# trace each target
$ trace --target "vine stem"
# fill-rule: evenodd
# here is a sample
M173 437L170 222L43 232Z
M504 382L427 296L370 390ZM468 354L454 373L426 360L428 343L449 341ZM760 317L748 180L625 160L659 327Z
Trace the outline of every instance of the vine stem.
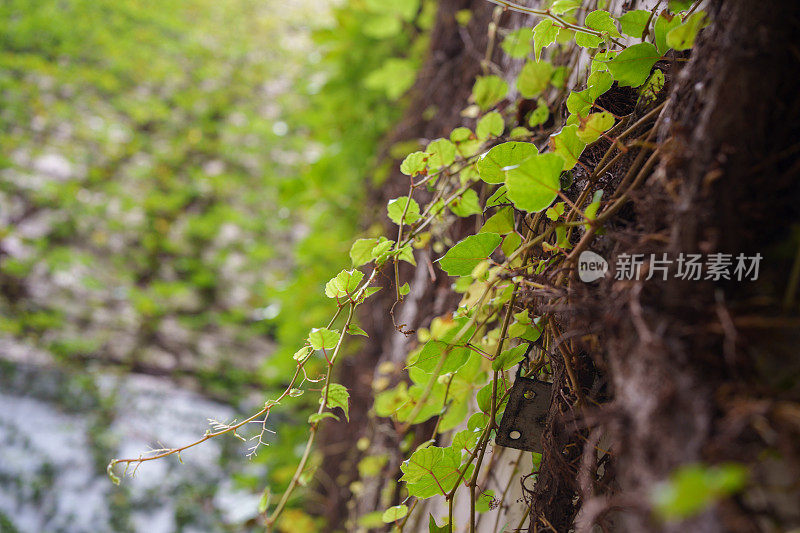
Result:
M497 390L498 378L501 373L499 370L495 370L493 376L491 401L489 421L482 437L480 445L480 452L477 458L476 466L474 470L468 485L470 489L470 519L469 532L473 533L475 529L475 491L477 480L491 433L496 424L495 420L498 406L497 397ZM504 319L494 358L498 358L502 350L505 338L507 335L510 322L516 300L518 285L515 285Z
M430 395L437 380L439 374L445 363L447 356L452 350L455 345L449 345L442 353L436 366L432 372L431 376L420 398L412 411L407 418L408 422L399 427L399 433L404 433L412 425L413 421L418 415L424 407L426 402ZM461 329L454 338L459 340L477 321L478 314L476 311L470 319ZM483 302L490 291L500 280L496 279L487 286L479 300L475 305L476 309L481 307ZM467 341L471 341L471 337Z
M522 460L525 454L525 452L521 450L514 464L514 467L510 476L509 477L510 481L506 485L503 491L497 508L498 508L493 531L498 531L500 518L502 514L506 496L513 482Z
M296 487L304 470L312 449L313 443L319 426L319 422L313 422L309 431L309 436L301 459L287 488L278 504L271 515L266 520L267 531L271 531L276 521L280 516L285 506ZM333 365L341 349L347 329L352 321L357 304L353 302L350 306L347 318L342 331L327 368L322 400L316 414L322 414L327 407L327 402Z
M235 434L236 430L264 415L268 415L271 409L287 396L293 388L305 364L305 360L298 363L294 374L288 385L277 399L266 402L264 408L239 423L231 425L217 432L208 432L201 438L184 446L163 450L162 453L147 457L115 459L110 462L108 466L109 474L115 465L124 463L129 465L134 463L139 464L177 454L179 457L182 452L213 438L232 432ZM334 315L329 322L327 327L330 328L342 312L342 307L339 307ZM370 283L374 276L374 271L367 282L362 286L362 290Z
M565 28L584 33L590 34L599 37L604 37L603 33L599 31L590 29L576 24L572 24L547 10L543 10L531 8L506 0L486 0L489 2L509 10L525 14L537 15L538 16L548 18L556 22ZM613 41L617 44L621 44L615 40Z

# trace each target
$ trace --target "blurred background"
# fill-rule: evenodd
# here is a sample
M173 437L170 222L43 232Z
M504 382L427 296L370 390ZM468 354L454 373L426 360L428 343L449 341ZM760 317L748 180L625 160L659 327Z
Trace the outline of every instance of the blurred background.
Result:
M308 0L6 0L0 3L0 436L0 532L195 531L239 531L252 529L264 486L280 492L291 477L307 428L286 423L310 400L299 398L273 416L278 433L248 461L249 443L219 438L183 455L183 466L173 459L145 464L119 487L110 484L105 471L110 458L137 455L151 447L183 445L203 434L210 418L228 422L258 407L287 381L295 364L291 357L311 327L329 318L332 309L321 290L326 280L348 264L349 245L371 215L363 206L368 187L380 183L390 169L377 161L382 139L402 115L404 91L414 82L435 10L434 2L357 0L326 2ZM318 524L297 505L285 512L283 530L312 531Z

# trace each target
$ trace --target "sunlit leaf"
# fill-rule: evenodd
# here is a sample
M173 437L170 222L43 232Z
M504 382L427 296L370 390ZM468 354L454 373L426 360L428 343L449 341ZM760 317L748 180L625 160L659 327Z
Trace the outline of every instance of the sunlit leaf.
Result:
M637 87L645 82L650 75L650 71L653 66L661 57L655 46L650 43L641 43L629 47L618 54L615 58L608 62L608 68L611 73L620 86L630 86Z
M394 223L399 225L402 219L404 224L412 224L421 218L420 209L419 205L413 198L409 199L406 195L389 201L387 205L387 212L389 217Z
M327 403L329 408L341 408L343 411L347 420L349 421L349 392L345 386L335 383L329 383L328 390ZM322 398L318 401L322 404Z
M517 79L517 87L521 95L525 98L532 98L536 96L544 90L548 86L554 70L551 63L544 61L527 61L523 67Z
M551 136L550 143L555 153L561 156L564 160L564 170L572 169L576 164L587 144L578 138L577 133L578 125L572 125L566 126L558 133Z
M405 517L408 513L409 508L405 505L399 505L387 508L382 515L382 520L386 523L390 523L396 521Z
M473 88L472 94L475 101L479 107L483 110L489 109L497 103L505 98L508 92L508 84L501 78L494 75L482 76L478 77Z
M634 10L624 13L619 19L619 21L622 33L635 38L642 38L644 32L646 28L647 23L650 18L650 12L643 10Z
M440 264L441 268L451 276L464 276L469 275L477 264L488 257L500 244L502 239L499 235L491 233L480 233L480 234L468 236L454 246L441 258L437 260Z
M502 134L505 127L505 125L501 114L495 111L488 113L479 120L476 126L476 134L479 139L485 139L491 136L498 136Z
M314 328L309 333L308 340L314 350L319 350L321 349L328 350L335 348L339 340L340 336L338 330L330 330L326 328Z
M491 183L503 183L505 179L505 175L504 168L517 165L532 155L538 154L538 150L534 144L522 142L511 141L496 146L487 152L483 158L479 160L477 166L480 177L484 182Z
M546 153L532 156L506 171L506 183L509 198L518 209L530 212L536 212L546 209L555 199L560 189L560 174L564 165L564 160L556 154Z

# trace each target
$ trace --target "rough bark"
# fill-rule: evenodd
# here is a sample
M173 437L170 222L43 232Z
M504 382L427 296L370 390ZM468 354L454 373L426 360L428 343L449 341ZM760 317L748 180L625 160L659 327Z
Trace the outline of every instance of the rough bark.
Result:
M701 37L672 91L658 140L665 154L659 167L641 191L626 239L617 242L614 253L669 253L761 253L765 256L758 284L683 281L606 282L600 295L584 296L584 301L594 298L593 312L576 327L585 327L602 316L604 361L614 398L605 412L615 475L613 486L598 486L599 494L584 501L578 529L586 531L613 509L605 525L624 531L753 531L797 527L797 513L768 495L778 482L772 467L756 463L760 453L776 449L780 466L798 476L797 421L779 413L782 407L797 413L797 355L790 349L798 342L797 315L780 307L791 263L776 247L787 243L788 229L800 220L797 202L800 195L796 149L800 105L797 76L800 58L791 43L799 28L800 10L795 2L716 2L711 9L715 22ZM694 462L716 463L731 460L751 465L753 485L743 497L711 508L690 520L664 525L653 519L647 495L679 465ZM769 433L758 429L757 416L769 427ZM774 386L788 377L790 386ZM756 510L753 501L768 501ZM797 487L789 492L798 499Z
M800 136L800 102L796 72L800 71L800 53L792 41L800 28L798 6L795 2L734 0L709 6L715 24L702 33L687 64L680 55L658 66L668 70L669 99L655 138L661 161L635 197L591 247L613 263L619 253L739 253L764 255L760 281L749 285L678 280L630 282L607 280L588 287L573 279L568 288L569 304L558 310L553 324L568 342L551 360L554 384L541 470L531 497L530 531L592 530L593 525L616 531L730 531L781 530L800 525L797 508L784 503L800 496L786 478L800 478L800 393L797 379L800 360L792 350L800 341L797 314L781 307L794 253L788 227L800 222L797 141ZM386 313L394 302L394 286L387 272L383 293L366 307L360 318L371 339L359 355L344 360L339 380L352 391L351 423L326 425L319 442L324 453L322 494L326 518L333 528L355 528L351 518L381 509L386 480L398 477L398 436L389 421L370 418L375 379L401 380L403 363L415 336L398 333L416 329L455 306L448 278L427 265L432 258L422 251L417 270L403 265L400 279L411 281L412 291L392 317ZM429 57L413 92L407 115L389 141L443 137L458 125L483 56L492 8L485 0L444 0L440 5ZM751 466L751 484L744 494L725 501L684 522L664 524L654 518L648 494L682 463L735 461ZM359 480L356 465L363 454L353 445L360 436L370 440L369 455L394 450L381 476L366 479L355 497L349 483ZM372 193L374 206L407 193L408 181L396 169L384 185ZM601 103L619 115L632 111L636 93L614 88ZM610 193L637 156L635 151L614 166L603 187ZM563 361L568 361L587 403L579 407ZM474 17L466 28L459 27L452 16L460 9L471 9ZM543 298L521 294L519 299L540 315ZM455 241L473 226L470 220L450 228ZM431 433L424 424L414 430L420 443ZM582 158L589 167L600 157L589 149ZM778 455L773 461L756 464L763 451ZM506 13L505 27L521 23ZM393 371L377 371L383 362L392 363ZM516 65L504 64L503 69L512 74ZM611 449L601 458L596 449Z

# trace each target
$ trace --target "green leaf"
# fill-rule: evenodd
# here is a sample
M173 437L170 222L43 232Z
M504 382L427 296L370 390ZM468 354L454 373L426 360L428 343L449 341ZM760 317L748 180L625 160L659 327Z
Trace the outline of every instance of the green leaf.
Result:
M590 75L587 80L587 86L592 102L596 101L599 97L608 91L613 86L613 77L608 71L602 71L598 72L595 72Z
M559 88L564 88L567 80L571 71L567 66L562 65L555 68L553 75L551 79L551 83L554 87Z
M584 24L587 28L599 31L605 36L616 37L621 37L612 17L607 11L601 10L597 10L588 14L585 19ZM578 46L589 48L596 48L604 41L603 37L598 36L582 32L576 32L575 37L575 41Z
M312 348L308 346L304 346L294 353L293 359L297 361L302 361L306 359L312 352Z
M348 422L349 420L349 392L345 386L335 383L330 383L328 387L327 407L332 409L337 407L342 409ZM322 404L322 398L320 398L319 403Z
M322 420L330 418L339 421L339 417L329 411L327 411L320 413L315 413L311 414L308 418L308 422L311 424L317 424Z
M566 102L567 108L570 113L584 117L588 114L597 98L609 90L613 83L613 78L609 72L595 72L589 76L588 81L587 89L580 91L572 91L568 97Z
M652 103L657 99L658 93L662 90L666 83L664 73L659 69L655 69L644 85L640 89L640 101L646 103Z
M571 114L579 116L586 116L591 109L594 102L590 95L590 89L586 89L582 91L573 91L568 95L566 103L567 109Z
M410 286L408 282L405 283L399 287L399 291L400 295L404 296L410 293Z
M582 32L576 32L575 37L575 43L579 46L585 48L596 48L600 46L603 42L603 38L599 36L594 35Z
M466 317L463 317L452 320L438 320L438 323L432 323L431 331L430 333L433 339L442 342L455 345L466 345L476 330L476 326L472 326L463 331L469 321Z
M415 451L410 458L401 464L401 469L403 473L401 480L407 484L407 489L410 495L420 498L429 498L436 495L445 495L454 488L459 477L469 479L475 466L471 464L466 467L461 466L461 452L452 448L444 448L431 446ZM464 470L464 477L460 475Z
M496 371L501 370L507 370L513 367L522 360L527 349L528 345L524 344L520 344L520 345L510 349L502 351L492 363L492 369Z
M442 527L438 526L432 514L429 514L429 522L428 526L429 530L429 533L451 533L450 525L446 523Z
M407 244L400 249L397 254L398 260L406 261L414 266L417 264L414 257L413 253L413 249L411 244Z
M494 501L494 491L490 489L480 493L476 499L475 505L475 509L477 513L483 513L488 512L491 506Z
M602 112L590 114L586 119L581 120L581 124L577 132L577 137L586 144L590 144L594 142L606 131L613 127L615 123L615 118L610 112Z
M427 373L432 373L435 369L446 350L450 349L445 358L439 374L444 374L456 371L466 363L472 350L461 346L453 346L447 343L439 341L429 341L425 345L411 361L409 361L409 366L415 366Z
M530 342L535 342L540 336L545 324L539 317L533 321L528 317L527 310L515 315L516 320L508 327L508 337L515 337L526 340ZM564 229L563 225L557 228Z
M607 72L608 68L607 63L617 55L617 51L606 51L604 52L599 52L595 54L592 60L590 68L590 75L598 72Z
M358 303L360 303L364 301L364 300L377 292L381 290L381 287L366 287L361 293L361 297L359 298Z
M400 169L403 174L411 176L414 176L426 169L426 162L428 157L426 153L421 151L417 151L407 155L401 164Z
M491 401L493 389L493 385L491 381L489 383L479 390L476 396L476 401L480 410L484 413L488 414L491 410ZM506 391L506 381L503 379L498 379L497 384L497 391L496 398L498 403L497 407L498 413L503 405L499 403Z
M269 487L265 488L259 501L258 510L259 513L264 513L268 508L270 504L271 500L271 492Z
M470 429L466 429L461 431L460 431L454 435L451 446L453 449L460 450L469 454L471 453L480 438L481 432Z
M608 68L611 73L620 86L630 86L637 87L646 81L654 64L659 60L661 56L654 45L650 43L641 43L629 47L618 54L615 58L608 62Z
M481 110L487 110L505 98L508 92L508 84L501 78L492 74L491 76L482 76L478 77L472 91L473 98Z
M533 37L533 29L528 27L522 27L509 33L504 39L501 46L505 53L514 58L523 58L530 54L532 47L531 41Z
M428 145L425 152L428 154L428 166L433 169L437 169L443 167L451 165L455 160L456 148L454 144L449 140L441 138L433 141Z
M511 141L496 146L487 152L483 158L478 161L477 168L480 176L483 181L487 183L504 183L505 177L504 168L517 165L532 155L538 154L538 150L534 144L522 142Z
M507 171L506 185L508 189L508 196L517 208L529 212L537 212L546 209L557 196L560 186L560 176L564 163L563 158L556 154L546 153L532 156Z
M388 508L383 514L382 517L383 523L390 523L396 521L405 517L408 513L408 507L405 505L399 505Z
M673 16L663 11L656 20L654 27L655 38L655 42L658 52L663 55L668 51L667 38L669 31L681 24L681 18L678 16Z
M370 11L381 13L390 13L401 17L405 20L411 22L416 16L419 8L420 0L394 0L390 3L387 3L382 0L364 0L365 7Z
M409 60L396 58L390 58L378 69L370 73L364 80L364 85L370 89L383 91L390 100L396 100L412 86L415 80L417 69L413 62Z
M498 210L495 214L488 219L486 221L479 231L479 233L495 233L500 235L504 235L514 231L514 212L509 206Z
M593 194L593 198L591 203L587 206L584 212L586 219L590 220L594 219L598 210L599 209L603 194L603 190L599 189Z
M525 98L533 98L543 91L548 86L554 70L551 63L544 61L537 62L533 61L527 61L521 70L517 80L517 87L521 95Z
M329 350L335 348L339 340L340 336L338 330L330 330L326 328L314 328L309 332L308 341L314 350L321 350L319 349Z
M354 269L352 270L343 270L335 277L328 281L325 287L325 294L330 298L341 298L353 293L358 287L364 276L359 270Z
M488 113L477 122L476 129L476 134L479 139L483 140L493 136L499 136L503 133L505 126L501 113L494 111Z
M402 196L389 201L387 207L388 216L394 223L399 225L403 219L404 224L412 224L421 218L420 209L419 205L414 199L410 199L406 196ZM408 208L406 210L406 204L408 204ZM403 215L405 210L405 218Z
M408 386L406 382L400 382L396 387L381 392L376 395L374 403L374 409L376 414L380 417L387 417L391 416L408 403L409 399L408 390Z
M400 33L402 29L402 21L395 15L387 13L380 13L372 15L363 25L362 30L365 35L377 39L385 39L396 35Z
M391 240L386 239L385 237L381 236L375 246L372 250L372 258L379 262L382 260L385 260L395 243ZM398 217L402 214L402 209Z
M546 103L540 100L537 107L530 115L528 119L528 124L531 128L545 123L549 117L550 113L549 109Z
M458 127L453 130L450 135L450 141L454 143L459 143L464 142L469 140L472 135L471 129L461 126L463 127Z
M715 466L708 466L700 464L683 465L675 471L666 482L657 485L651 494L651 500L656 511L662 518L669 520L676 520L683 519L696 515L720 499L740 491L745 485L748 477L747 470L742 465L734 464L726 464Z
M533 32L534 48L534 54L536 62L540 60L541 52L542 48L548 46L554 42L559 32L559 28L555 26L552 19L546 18L540 21L535 27Z
M650 13L645 10L633 10L627 12L620 17L619 20L622 33L635 38L642 38L648 22L650 18Z
M669 10L676 13L688 10L693 4L694 0L668 0L668 6Z
M516 141L529 140L532 136L532 132L526 128L522 126L517 126L512 129L509 134L509 138Z
M506 204L510 203L507 197L507 189L505 185L502 185L490 196L486 203L486 208L488 208L503 204Z
M584 23L587 27L604 33L616 38L621 37L614 20L609 12L602 10L597 10L587 14Z
M349 253L353 267L359 267L369 262L373 259L372 252L373 249L378 242L378 239L357 239L352 246Z
M706 16L704 12L699 12L693 14L683 23L669 31L666 36L666 45L678 51L688 50L692 48L699 30L707 25Z
M569 13L578 9L581 5L581 0L556 0L550 7L550 11L554 14L559 15L563 15Z
M565 126L558 134L551 136L550 141L553 151L564 159L564 170L568 170L573 168L577 162L586 146L577 136L578 125Z
M548 209L545 214L549 220L553 221L557 220L564 212L565 206L565 202L558 202L553 206Z
M357 325L353 324L350 324L347 328L346 332L351 335L355 335L368 337L368 334L362 328Z
M506 257L508 257L521 245L522 239L518 233L514 232L507 235L503 238L503 242L501 246L501 249Z
M437 260L440 264L441 268L451 276L465 276L471 274L472 270L482 261L488 258L500 244L502 240L500 235L489 233L483 233L469 236L452 247L444 256Z
M483 210L480 206L478 197L476 192L471 189L467 189L461 196L454 199L449 205L452 212L459 217L466 217L477 214L481 214Z

